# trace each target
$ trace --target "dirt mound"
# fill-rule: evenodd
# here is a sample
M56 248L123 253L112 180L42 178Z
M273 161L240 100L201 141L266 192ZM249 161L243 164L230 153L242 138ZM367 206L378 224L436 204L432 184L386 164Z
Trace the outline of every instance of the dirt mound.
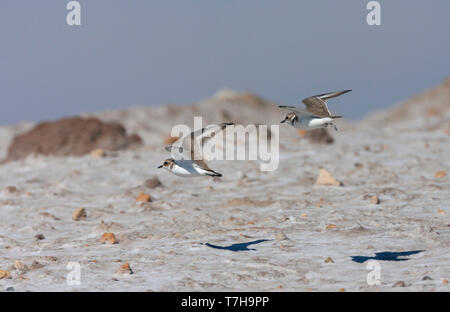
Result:
M450 77L444 81L444 82L437 86L413 97L391 111L393 112L389 116L389 121L397 121L414 119L419 116L433 117L435 116L444 115L450 108Z
M7 161L20 159L32 154L36 154L60 156L69 156L67 155L79 156L87 154L93 150L99 148L106 150L113 151L124 149L141 144L141 138L137 135L127 135L124 127L117 123L107 123L95 118L89 118L73 117L51 122L44 122L39 124L27 132L23 134L15 136L9 147L8 152Z

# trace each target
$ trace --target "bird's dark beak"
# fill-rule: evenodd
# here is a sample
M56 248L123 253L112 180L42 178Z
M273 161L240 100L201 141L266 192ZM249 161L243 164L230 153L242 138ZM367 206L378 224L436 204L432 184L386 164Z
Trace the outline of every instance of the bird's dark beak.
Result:
M162 168L164 166L162 165L161 165L156 168Z
M281 123L283 123L287 121L288 119L288 117L285 118L285 119L280 122Z

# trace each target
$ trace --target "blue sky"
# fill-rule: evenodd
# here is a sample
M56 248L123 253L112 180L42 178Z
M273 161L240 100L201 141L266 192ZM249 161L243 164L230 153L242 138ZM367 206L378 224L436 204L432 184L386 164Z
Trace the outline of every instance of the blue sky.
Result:
M47 120L87 112L141 105L187 104L210 96L223 87L253 92L282 104L299 106L301 99L314 94L343 89L353 89L353 92L333 101L329 108L352 119L361 118L369 112L389 106L437 84L450 75L450 18L450 0L421 1L417 0L380 1L382 26L367 26L366 19L368 1L362 0L278 0L151 0L81 0L81 26L67 26L66 21L66 4L70 1L60 0L33 1L17 0L1 0L0 8L0 124L10 124L22 120Z

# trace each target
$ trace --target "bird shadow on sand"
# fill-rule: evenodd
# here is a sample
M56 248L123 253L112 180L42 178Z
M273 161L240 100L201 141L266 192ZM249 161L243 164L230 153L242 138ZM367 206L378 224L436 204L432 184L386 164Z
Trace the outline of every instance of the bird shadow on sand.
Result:
M398 258L401 257L406 257L425 251L423 250L413 250L415 251L393 252L381 252L375 253L375 257L357 256L351 256L353 262L362 263L369 260L392 261L406 261L410 259L408 258Z
M217 249L228 250L236 252L241 251L246 251L257 250L253 248L248 248L248 246L257 244L268 241L272 241L268 239L260 239L262 240L257 240L245 243L240 243L234 244L227 246L219 246L207 243L203 244L209 247Z

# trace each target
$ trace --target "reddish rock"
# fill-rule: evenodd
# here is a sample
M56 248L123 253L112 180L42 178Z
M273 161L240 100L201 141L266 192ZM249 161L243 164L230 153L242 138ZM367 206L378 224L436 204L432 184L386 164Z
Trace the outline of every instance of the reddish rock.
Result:
M112 151L133 147L141 144L143 140L137 135L127 135L124 127L117 123L112 123L104 122L96 118L89 118L73 117L51 122L43 122L39 124L26 133L16 136L9 147L7 160L17 160L35 154L59 156L81 156L87 154L96 149L100 149Z

